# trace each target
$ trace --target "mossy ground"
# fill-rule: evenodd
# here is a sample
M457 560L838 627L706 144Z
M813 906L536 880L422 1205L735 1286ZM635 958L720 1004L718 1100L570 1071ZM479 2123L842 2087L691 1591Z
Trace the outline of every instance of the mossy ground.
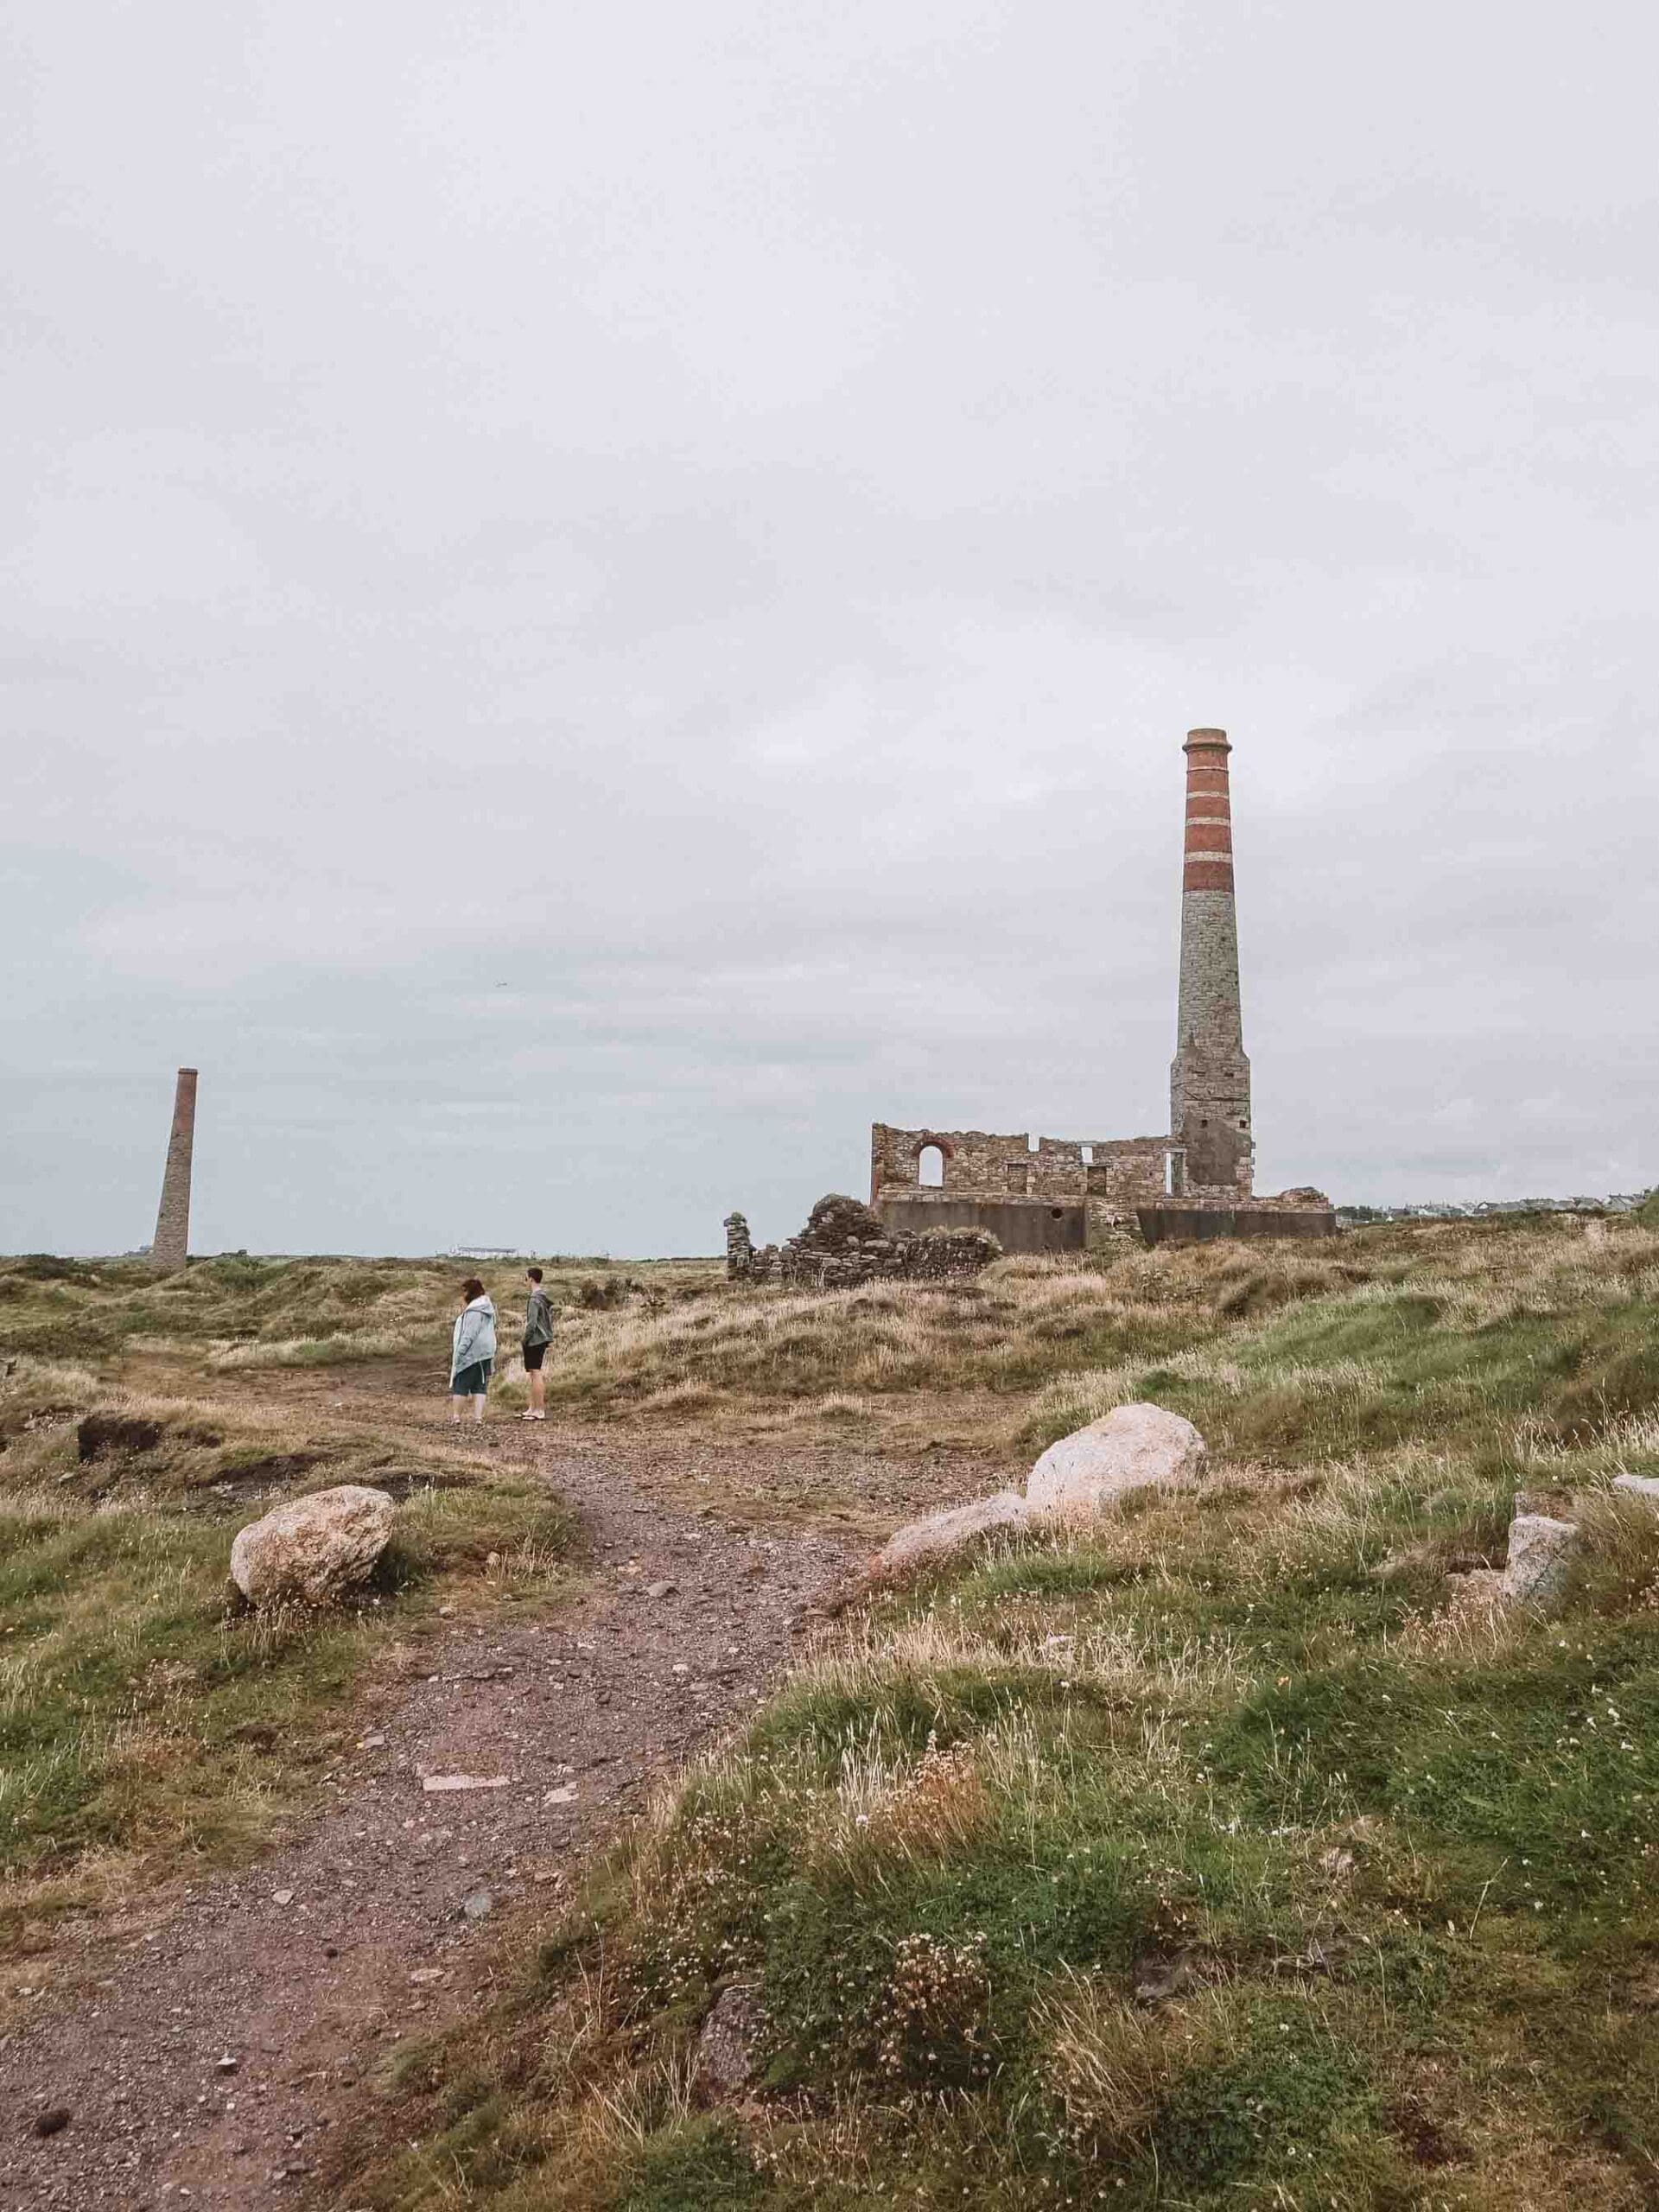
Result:
M1652 2203L1659 2145L1659 1521L1609 1488L1619 1470L1659 1475L1659 1238L1638 1224L1457 1226L1357 1235L1328 1255L1147 1255L1115 1278L1009 1269L958 1310L981 1325L1006 1300L1022 1313L1001 1351L982 1326L963 1363L1027 1366L1027 1395L1007 1430L1026 1451L1110 1404L1146 1394L1187 1411L1210 1435L1217 1465L1202 1493L1135 1505L1084 1535L1003 1541L906 1589L874 1597L832 1630L739 1740L686 1775L601 1866L508 2004L419 2055L334 2185L374 2207L1044 2206L1527 2209ZM1586 1535L1567 1611L1557 1620L1449 1611L1446 1571L1500 1559L1516 1486L1577 1501ZM766 2022L754 2094L730 2109L701 2110L691 2084L696 2029L720 1986L735 1978L757 1991ZM1098 1357L1045 1378L1032 1348L1048 1321ZM817 1332L850 1333L855 1296Z

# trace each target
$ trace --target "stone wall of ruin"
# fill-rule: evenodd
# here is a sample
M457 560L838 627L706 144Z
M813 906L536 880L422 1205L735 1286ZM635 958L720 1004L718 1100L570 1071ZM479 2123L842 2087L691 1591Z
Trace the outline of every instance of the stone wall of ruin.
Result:
M1169 1140L1162 1135L1089 1141L1039 1137L1034 1147L1027 1135L906 1128L878 1123L872 1129L871 1204L878 1206L885 1200L1077 1203L1090 1202L1091 1212L1131 1215L1139 1205L1154 1202L1165 1194ZM931 1146L943 1156L943 1181L937 1186L920 1181L921 1155Z
M746 1217L736 1211L725 1219L728 1278L753 1284L819 1288L845 1288L879 1280L941 1282L969 1281L1001 1254L997 1238L974 1226L943 1226L918 1232L889 1227L860 1201L832 1193L816 1205L803 1231L779 1245L753 1246Z

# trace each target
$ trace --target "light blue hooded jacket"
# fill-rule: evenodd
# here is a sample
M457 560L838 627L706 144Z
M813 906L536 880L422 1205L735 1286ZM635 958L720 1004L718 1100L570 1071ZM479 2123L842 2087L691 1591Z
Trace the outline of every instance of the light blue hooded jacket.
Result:
M495 1310L487 1293L471 1301L457 1318L453 1328L451 1382L463 1369L494 1357L496 1349Z

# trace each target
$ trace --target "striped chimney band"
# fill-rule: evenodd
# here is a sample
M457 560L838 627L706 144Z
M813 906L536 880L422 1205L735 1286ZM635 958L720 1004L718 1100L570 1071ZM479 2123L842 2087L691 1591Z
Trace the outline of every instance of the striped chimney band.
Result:
M1224 730L1202 728L1189 732L1183 748L1188 759L1184 883L1184 891L1232 891L1234 885L1228 758L1231 748Z

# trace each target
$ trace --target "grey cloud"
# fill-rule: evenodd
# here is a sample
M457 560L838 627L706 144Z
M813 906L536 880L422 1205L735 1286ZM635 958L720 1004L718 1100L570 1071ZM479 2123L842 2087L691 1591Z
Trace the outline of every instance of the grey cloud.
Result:
M461 1236L619 1249L709 1249L733 1201L776 1234L826 1186L859 1187L872 1115L1096 1135L1158 1125L1172 1031L1182 731L1214 720L1234 732L1246 999L1266 1182L1316 1179L1361 1198L1653 1180L1652 588L1659 421L1651 271L1659 247L1645 110L1656 34L1633 4L1573 36L1542 7L1491 23L1413 3L1372 24L1300 1L1248 14L933 0L779 14L734 0L577 16L421 3L391 12L189 3L167 22L112 9L84 16L14 18L6 93L8 321L0 471L9 1033L0 1071L0 1246L124 1244L148 1232L174 1065L201 1065L200 1243L412 1249Z

